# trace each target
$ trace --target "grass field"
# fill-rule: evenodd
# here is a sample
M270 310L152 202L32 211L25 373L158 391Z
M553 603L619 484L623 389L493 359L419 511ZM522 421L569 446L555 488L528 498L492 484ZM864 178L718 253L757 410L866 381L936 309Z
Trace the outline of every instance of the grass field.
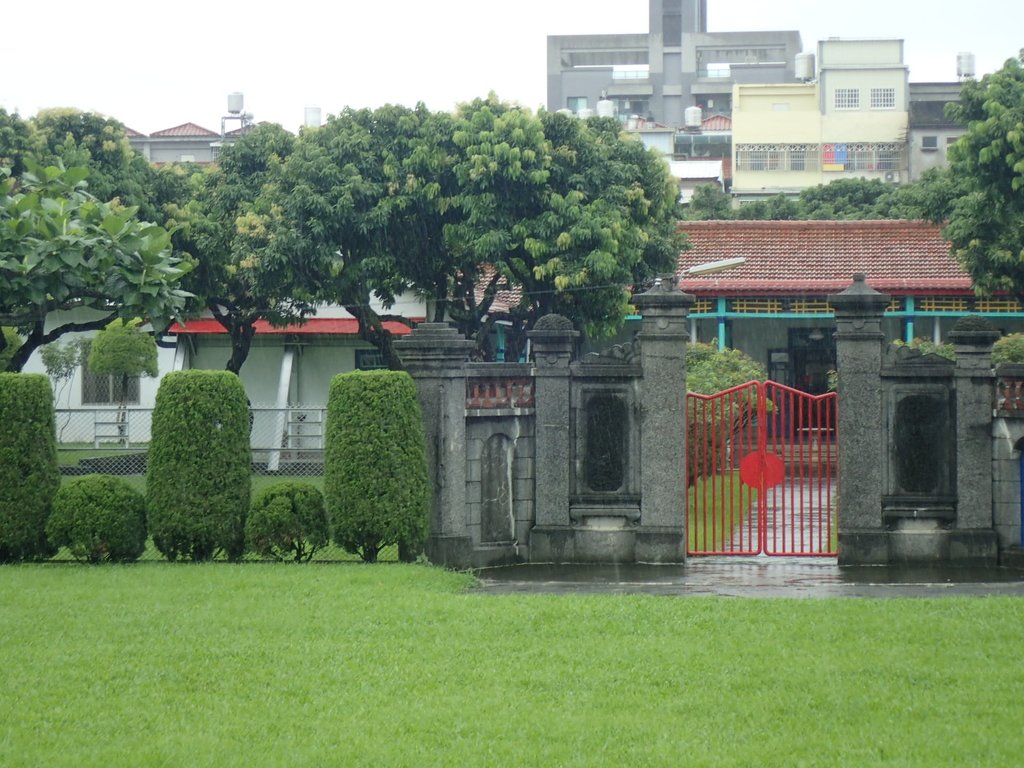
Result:
M46 565L0 567L0 764L7 766L271 766L296 765L538 766L874 766L1019 766L1024 749L1021 720L1024 665L1018 661L1024 632L1024 603L1014 599L864 600L751 600L625 596L490 596L472 592L470 577L423 566L146 564L117 567Z

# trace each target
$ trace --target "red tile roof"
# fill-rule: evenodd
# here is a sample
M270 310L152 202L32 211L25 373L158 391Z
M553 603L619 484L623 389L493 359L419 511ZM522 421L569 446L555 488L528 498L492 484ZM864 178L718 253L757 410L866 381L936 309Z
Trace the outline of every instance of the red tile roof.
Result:
M355 336L358 331L358 321L352 318L311 318L302 323L280 328L274 327L264 320L257 320L255 326L257 335L308 334L338 335ZM172 334L222 334L226 332L221 324L213 319L188 320L184 327L176 322L167 331ZM384 321L384 327L395 335L405 335L410 333L410 328L401 322L393 321Z
M220 134L193 123L187 123L162 130L150 134L150 138L175 137L219 137Z
M132 138L141 138L145 137L145 135L125 125L125 133L127 137Z
M732 131L732 121L731 117L723 115L712 115L703 119L701 126L703 131Z
M970 277L951 255L949 243L941 238L941 226L923 221L879 220L871 221L714 221L680 222L693 248L681 253L677 264L681 289L699 295L831 294L849 287L853 273L866 273L868 284L877 290L898 295L917 294L963 294L973 292ZM703 277L684 275L690 266L737 257L746 257L746 264Z

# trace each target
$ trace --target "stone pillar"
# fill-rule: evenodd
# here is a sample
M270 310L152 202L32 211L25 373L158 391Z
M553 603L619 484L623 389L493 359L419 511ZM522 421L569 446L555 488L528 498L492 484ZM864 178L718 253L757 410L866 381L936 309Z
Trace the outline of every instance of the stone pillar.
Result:
M881 320L891 297L868 287L863 274L856 274L850 287L841 293L828 297L836 318L838 394L839 564L887 563L889 559L887 534L882 519L883 463L887 460L881 380L881 367L884 336L881 330Z
M560 315L546 315L538 320L533 329L527 335L531 343L534 368L535 407L535 523L530 534L530 559L534 562L565 562L574 560L574 541L570 513L570 495L573 466L572 461L570 423L571 402L570 369L575 341L579 334L568 319Z
M956 405L956 476L957 504L955 528L950 535L949 557L953 563L968 565L995 565L998 559L997 539L993 524L992 463L993 459L992 428L994 389L994 374L992 368L992 346L1001 335L986 319L970 315L958 321L948 336L956 352L956 367L954 373Z
M426 550L430 561L444 566L471 567L473 543L468 530L466 495L466 433L465 410L466 388L463 363L474 343L462 337L455 329L444 323L422 323L408 336L395 342L395 346L406 369L415 381L423 415L426 440L428 470L433 486L430 530Z
M685 351L688 340L687 315L696 298L679 290L671 278L662 278L650 290L634 297L633 302L643 317L639 338L642 372L640 403L641 422L640 455L641 490L641 515L636 537L635 557L638 562L683 562L686 555L686 508L687 504L686 443L687 431Z

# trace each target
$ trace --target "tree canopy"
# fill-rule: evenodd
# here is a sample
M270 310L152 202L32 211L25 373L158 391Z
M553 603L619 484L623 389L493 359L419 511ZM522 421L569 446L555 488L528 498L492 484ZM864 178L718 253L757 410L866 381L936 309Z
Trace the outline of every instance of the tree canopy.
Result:
M143 318L162 329L184 309L188 294L177 287L190 265L171 255L170 234L162 227L136 218L136 209L100 201L85 190L88 168L43 167L26 157L26 170L19 178L11 176L8 168L0 168L0 324L15 327L26 340L8 361L7 370L20 371L33 351L69 332L100 329L115 318ZM58 310L96 309L97 319L65 321L47 330L46 318ZM0 335L0 353L8 344Z
M979 81L968 81L963 87L959 104L951 105L949 114L967 127L967 132L949 151L951 173L963 181L964 193L954 204L944 235L951 242L956 256L970 274L976 287L986 292L1007 291L1024 301L1024 58L1009 59L999 71L986 75Z
M434 320L449 315L483 350L490 325L498 317L510 323L513 355L538 316L551 312L563 313L593 337L617 330L628 311L628 288L659 271L671 270L683 241L676 229L678 214L677 191L664 163L638 142L622 137L615 121L581 121L543 112L539 116L491 96L462 106L454 117L391 105L375 110L348 110L300 137L273 194L283 228L274 238L275 261L292 260L326 301L335 301L359 319L363 336L389 357L389 337L374 306L374 298L387 310L402 291L414 291L433 299Z
M963 193L961 178L947 169L929 169L918 181L895 186L876 179L846 178L807 188L794 197L781 194L731 207L731 196L716 185L703 185L697 188L682 216L688 220L812 220L923 219L939 222L948 219L954 203Z

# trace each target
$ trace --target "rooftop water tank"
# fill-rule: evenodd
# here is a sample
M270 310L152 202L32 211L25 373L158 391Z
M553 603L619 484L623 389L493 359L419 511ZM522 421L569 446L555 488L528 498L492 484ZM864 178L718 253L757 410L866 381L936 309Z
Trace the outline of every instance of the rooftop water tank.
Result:
M320 107L314 106L306 106L304 113L304 127L321 127L321 111Z
M957 55L957 77L965 79L974 77L976 73L975 64L975 57L973 53L969 52L959 52Z
M228 104L227 108L229 114L236 115L242 113L244 106L244 95L240 92L232 92L234 93L229 93L227 98Z
M796 55L795 60L795 75L797 79L804 82L808 82L815 79L815 53L801 53Z
M689 106L684 111L684 126L688 129L697 129L701 127L702 123L702 109L698 106Z
M578 117L582 119L590 118L595 116L595 110L590 108L581 108L578 112Z
M615 106L614 102L608 99L603 99L596 102L596 113L598 117L615 117Z
M556 114L564 115L571 117L575 116L573 110L566 108L563 108L556 110Z

